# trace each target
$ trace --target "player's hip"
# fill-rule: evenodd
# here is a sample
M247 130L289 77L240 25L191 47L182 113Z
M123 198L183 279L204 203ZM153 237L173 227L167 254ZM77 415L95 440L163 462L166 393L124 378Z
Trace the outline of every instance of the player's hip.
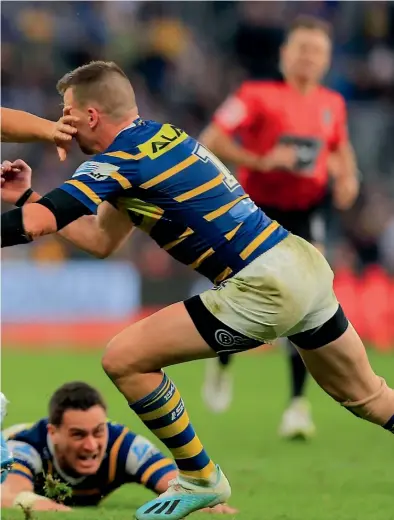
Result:
M291 234L287 238L265 253L261 255L241 271L218 287L203 293L199 297L205 309L221 323L255 341L247 346L247 342L242 343L248 348L272 341L279 337L288 336L319 327L332 317L338 309L338 303L333 290L333 274L327 262L318 250L301 238Z
M327 209L328 205L325 199L303 210L283 210L276 207L265 205L259 205L260 209L271 219L276 221L288 231L312 243L324 243L326 235Z

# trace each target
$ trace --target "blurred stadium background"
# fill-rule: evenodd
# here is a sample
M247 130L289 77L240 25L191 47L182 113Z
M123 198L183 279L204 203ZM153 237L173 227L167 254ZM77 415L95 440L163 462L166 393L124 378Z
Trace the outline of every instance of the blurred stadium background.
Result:
M127 72L135 88L142 117L172 122L196 137L221 101L246 77L268 78L277 74L277 54L287 22L299 14L315 14L332 22L336 31L333 65L325 83L343 94L348 105L350 133L363 177L362 193L354 209L340 215L327 206L329 234L328 257L337 275L336 287L346 311L367 342L376 352L372 352L373 364L393 385L394 299L394 2L340 2L336 1L284 2L133 2L22 2L6 1L1 3L2 106L29 111L56 120L62 112L54 84L68 70L93 59L116 60ZM138 425L99 370L99 351L75 354L63 349L102 349L109 338L130 320L194 293L206 282L175 262L146 237L137 232L131 241L110 260L94 260L54 236L39 241L32 246L10 248L2 252L2 389L13 401L7 422L33 420L45 412L45 401L57 386L67 380L81 378L97 384L108 395L115 419ZM258 365L248 356L239 360L237 379L240 394L257 412L250 417L236 400L233 410L224 417L207 416L200 401L201 363L174 372L189 405L190 411L210 448L221 456L241 490L235 502L244 512L240 518L261 520L261 508L267 507L272 520L389 518L389 472L385 457L390 439L369 425L363 425L334 406L314 385L311 390L319 436L312 448L284 446L276 439L276 428L286 394L285 365L280 354L271 351ZM59 163L53 146L7 144L2 147L2 160L22 158L33 166L34 186L42 194L60 184L84 158L76 147L66 163ZM263 502L253 482L263 479L268 493ZM220 435L229 430L227 456ZM261 396L256 395L256 381L263 386ZM50 355L37 352L49 347ZM365 447L357 449L356 437Z

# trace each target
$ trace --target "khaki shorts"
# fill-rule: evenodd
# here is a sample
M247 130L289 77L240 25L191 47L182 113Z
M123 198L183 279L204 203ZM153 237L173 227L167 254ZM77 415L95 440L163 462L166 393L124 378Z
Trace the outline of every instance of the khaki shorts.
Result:
M204 292L200 296L202 302L208 311L222 323L248 337L264 343L269 343L277 338L289 336L321 326L334 316L339 305L333 290L333 273L328 263L318 250L300 237L290 234L287 238L257 258L233 277L215 288Z

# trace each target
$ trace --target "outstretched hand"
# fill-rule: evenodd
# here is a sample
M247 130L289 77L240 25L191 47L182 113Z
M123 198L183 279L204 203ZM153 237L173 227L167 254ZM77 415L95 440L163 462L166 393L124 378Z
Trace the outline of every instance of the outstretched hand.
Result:
M5 161L1 164L1 201L15 204L18 200L31 186L31 179L32 171L29 165L20 159L13 162Z

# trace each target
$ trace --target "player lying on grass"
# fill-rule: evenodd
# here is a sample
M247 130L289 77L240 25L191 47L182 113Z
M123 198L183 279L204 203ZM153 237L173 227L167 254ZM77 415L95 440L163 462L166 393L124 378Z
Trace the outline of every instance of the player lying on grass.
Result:
M327 262L315 247L286 230L258 209L224 165L201 144L173 125L146 121L139 117L132 86L122 70L112 63L93 62L69 73L57 84L68 113L79 118L76 139L82 151L95 156L80 166L69 181L43 197L28 190L16 194L12 165L7 167L2 188L3 199L24 206L2 214L2 248L27 243L41 236L59 231L79 247L105 257L129 235L134 224L145 231L175 258L209 278L216 287L184 302L176 303L128 327L111 340L103 356L103 368L141 420L171 451L180 473L164 494L141 507L136 513L137 520L178 520L197 510L227 501L232 490L220 468L213 463L191 425L184 403L175 385L161 369L167 366L192 360L213 357L220 353L245 351L281 337L288 337L296 346L313 377L326 392L354 414L392 431L394 427L394 392L372 370L362 342L342 311L333 290L333 274Z
M95 506L112 491L128 483L138 483L157 493L162 493L167 489L169 481L177 476L177 468L173 461L165 456L147 439L130 431L125 426L110 422L106 418L106 406L102 397L96 389L83 382L73 382L62 385L52 396L49 403L49 416L32 425L21 424L11 427L4 431L8 446L13 455L14 463L5 483L1 487L2 507L10 507L20 505L37 510L69 510L71 506ZM227 513L236 513L236 510L225 505L213 507L212 512Z
M67 153L67 146L70 142L77 131L74 125L78 120L75 116L67 115L63 116L56 122L44 119L27 112L6 108L1 108L1 142L28 142L41 141L54 143L57 147L59 158L65 160Z

